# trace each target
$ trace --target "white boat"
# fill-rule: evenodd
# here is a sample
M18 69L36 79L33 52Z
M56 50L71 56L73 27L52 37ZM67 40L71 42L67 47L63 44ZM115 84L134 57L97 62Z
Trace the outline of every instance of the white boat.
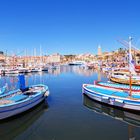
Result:
M31 69L31 72L41 72L42 70L42 68L35 68Z
M84 65L86 63L83 61L72 61L74 62L69 62L69 65Z
M119 74L115 74L111 75L110 80L113 82L124 84L129 84L130 79L129 81L130 77L129 75L120 74L119 72ZM140 85L140 76L136 76L138 75L134 76L131 76L132 82L133 85Z
M18 74L19 73L18 69L5 69L4 72L4 74Z
M21 88L17 90L11 91L5 94L0 95L0 120L5 119L18 114L23 112L32 108L38 104L42 101L49 95L49 91L48 86L40 84L38 85L34 85L25 88L24 82L22 86L21 84ZM21 78L22 79L21 81L25 80L22 78Z
M18 68L19 73L28 73L30 71L26 68Z
M119 91L115 89L108 89L104 87L98 86L91 84L83 84L83 89L82 89L84 94L85 94L92 99L109 105L119 107L123 109L131 110L140 111L140 94L138 93L132 93L132 95L131 95L127 92L123 91Z

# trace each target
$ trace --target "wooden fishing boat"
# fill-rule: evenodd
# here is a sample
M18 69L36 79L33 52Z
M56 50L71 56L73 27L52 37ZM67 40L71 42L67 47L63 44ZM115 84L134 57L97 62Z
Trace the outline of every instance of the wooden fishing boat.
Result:
M84 94L85 94L92 99L109 105L119 107L123 109L131 110L140 111L140 94L138 93L132 93L132 95L129 94L129 92L121 91L119 91L115 89L108 89L105 87L98 86L91 84L83 84L83 86L82 90Z
M118 90L129 91L130 90L130 86L125 84L113 83L109 81L105 82L101 81L94 81L94 84L97 86L106 87L104 88L110 89L114 89ZM134 85L132 85L132 91L135 92L140 92L140 86Z
M110 81L123 84L129 84L130 83L129 76L125 75L126 76L122 75L114 75L110 77ZM140 76L132 76L132 85L140 85Z
M0 95L0 120L16 115L32 108L38 104L42 101L49 95L49 91L48 86L40 84L38 85L34 85L27 87L25 87L25 85L24 76L20 76L20 85L21 83L20 89L14 90L4 94Z
M33 107L38 104L42 101L49 95L49 91L47 86L43 85L33 85L35 86L31 86L27 89L25 91L21 91L20 89L12 91L6 94L1 95L0 98L0 120L3 119L10 117L23 112Z

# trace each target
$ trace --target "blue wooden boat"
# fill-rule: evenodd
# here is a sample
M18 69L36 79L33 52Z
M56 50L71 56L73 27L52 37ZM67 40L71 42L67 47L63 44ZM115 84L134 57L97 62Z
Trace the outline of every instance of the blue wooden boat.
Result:
M27 87L23 87L25 86L23 82L23 85L21 85L20 89L14 90L9 92L5 94L0 95L0 120L16 115L30 109L38 104L42 101L49 95L49 91L48 86L40 84L38 85L34 85ZM24 81L24 77L22 77L22 82Z
M82 90L84 94L85 94L92 99L109 105L119 107L123 109L131 110L140 111L140 94L138 93L133 93L133 91L131 97L129 93L130 92L120 91L119 91L115 89L108 89L104 87L98 86L91 84L83 84L83 86Z

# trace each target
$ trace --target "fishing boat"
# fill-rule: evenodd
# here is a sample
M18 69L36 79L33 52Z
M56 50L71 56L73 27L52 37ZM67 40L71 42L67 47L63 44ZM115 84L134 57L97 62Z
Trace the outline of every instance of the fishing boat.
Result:
M139 93L135 94L137 93L132 93L132 95L129 94L129 92L123 91L119 91L115 89L108 89L105 87L98 86L91 84L83 84L83 93L85 94L92 99L100 102L105 103L109 105L118 107L129 110L133 110L140 111L140 95Z
M101 81L94 81L94 83L97 87L98 86L104 87L108 89L112 89L121 90L129 92L130 88L130 86L125 84L114 83L109 81L105 82ZM134 85L132 85L132 91L135 92L140 92L140 86Z
M20 81L20 89L14 90L9 92L5 94L0 95L0 120L5 119L18 114L28 110L32 108L38 104L42 101L49 95L49 91L48 86L40 84L38 85L32 85L28 87L25 87L25 82L24 75L20 75L19 77Z
M128 75L122 75L118 74L120 75L111 75L110 80L110 81L122 84L129 84L129 80L130 82L129 77ZM132 85L140 85L140 76L133 76L131 77L132 81Z
M134 64L133 65L132 60L133 62L131 52L129 53L130 59L129 57L130 61L129 59L130 63L129 61L130 66L127 68L120 68L114 69L111 73L109 77L110 81L122 84L129 84L130 82L130 70L131 72L131 79L132 85L140 85L140 76L138 75L137 75Z
M19 73L28 73L30 71L26 68L20 67L18 69Z
M131 74L133 69L132 68L133 65L132 64L131 47L131 38L129 38L129 70L130 74L129 79L129 91L118 91L117 89L113 88L109 89L105 87L101 86L99 86L91 84L83 84L82 90L84 94L85 94L92 99L115 107L119 107L123 109L136 111L140 111L140 96L139 92L137 93L132 91L132 76Z

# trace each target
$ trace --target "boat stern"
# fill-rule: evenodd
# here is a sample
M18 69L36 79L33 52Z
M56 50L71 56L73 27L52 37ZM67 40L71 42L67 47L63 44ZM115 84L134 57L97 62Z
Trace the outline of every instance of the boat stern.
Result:
M45 97L48 97L50 93L48 89L44 94Z

